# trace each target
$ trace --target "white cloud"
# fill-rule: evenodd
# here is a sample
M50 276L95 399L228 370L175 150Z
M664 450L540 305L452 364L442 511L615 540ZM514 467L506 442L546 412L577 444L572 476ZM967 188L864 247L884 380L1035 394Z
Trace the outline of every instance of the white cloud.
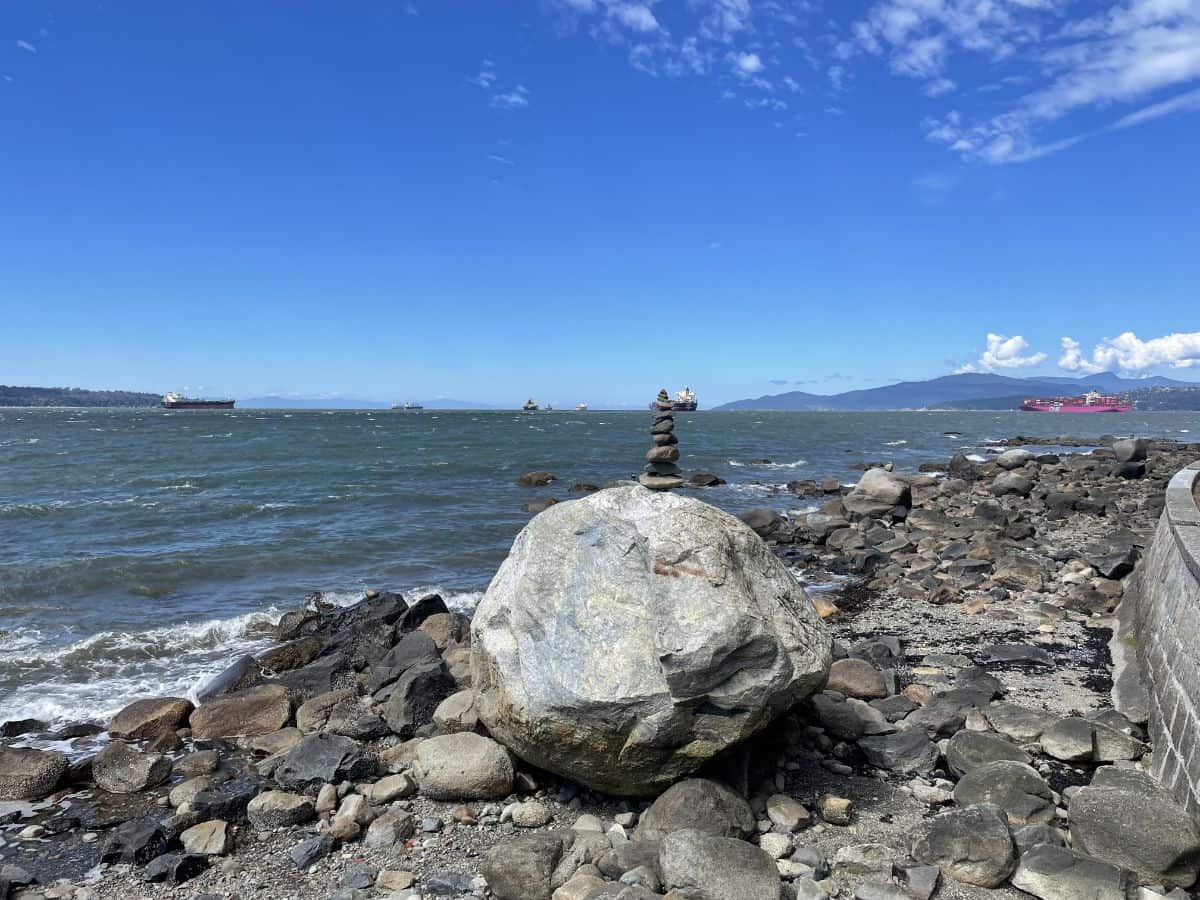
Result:
M496 108L505 109L519 109L529 106L530 91L521 83L510 91L496 94L491 98L491 105Z
M1059 366L1069 371L1078 371L1091 374L1107 371L1139 372L1152 367L1165 365L1175 368L1188 368L1200 366L1200 332L1174 333L1143 341L1132 332L1125 332L1115 338L1103 338L1093 349L1089 360L1083 354L1079 342L1069 337L1062 337L1063 353L1059 360Z
M24 40L16 40L16 47L35 54L38 52L36 47L32 44Z
M952 79L942 77L927 83L923 89L923 93L927 96L932 98L936 98L952 92L956 89L957 85Z
M958 372L993 372L998 369L1007 369L1037 366L1046 361L1048 355L1041 351L1023 356L1029 348L1029 342L1021 335L1010 337L994 333L988 333L986 339L986 348L976 363L969 363L959 367Z
M631 3L619 3L609 7L608 14L630 30L641 32L651 32L659 30L660 26L652 11L646 5Z
M480 66L480 70L477 75L468 78L469 82L483 89L488 90L492 87L497 78L493 62L489 59L484 58Z
M510 166L514 166L515 162L510 159L498 154L488 154L488 159L499 164Z
M757 53L748 52L746 53L731 53L729 58L735 67L736 71L749 75L757 74L763 71L765 67L761 59Z

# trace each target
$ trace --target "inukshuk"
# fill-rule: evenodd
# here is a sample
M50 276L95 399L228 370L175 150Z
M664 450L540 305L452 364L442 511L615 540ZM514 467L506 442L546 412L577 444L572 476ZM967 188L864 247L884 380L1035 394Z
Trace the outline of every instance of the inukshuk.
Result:
M646 454L644 471L639 480L642 485L653 490L665 491L682 485L683 481L677 462L679 458L678 441L674 434L674 424L673 405L666 390L662 388L652 406L653 414L652 418L651 433L654 445Z

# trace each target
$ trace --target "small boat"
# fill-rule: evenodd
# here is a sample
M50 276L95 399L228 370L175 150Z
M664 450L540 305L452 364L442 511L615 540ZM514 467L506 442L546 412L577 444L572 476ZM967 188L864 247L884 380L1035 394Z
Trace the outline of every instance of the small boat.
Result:
M175 410L212 409L234 409L235 400L229 399L214 399L192 398L186 397L174 392L168 392L161 398L161 408Z
M544 408L545 411L553 411L553 406L551 403L547 403Z
M402 404L394 403L391 407L392 411L414 412L418 412L424 409L423 405L417 401L406 401Z
M1091 391L1081 396L1046 398L1033 398L1024 400L1018 409L1022 411L1044 412L1089 413L1111 412L1120 413L1131 412L1133 405L1129 398L1113 395L1103 395L1096 391Z
M534 399L530 398L522 406L522 411L538 411L540 407Z
M579 402L575 408L575 412L581 412L588 411L588 406L586 402Z

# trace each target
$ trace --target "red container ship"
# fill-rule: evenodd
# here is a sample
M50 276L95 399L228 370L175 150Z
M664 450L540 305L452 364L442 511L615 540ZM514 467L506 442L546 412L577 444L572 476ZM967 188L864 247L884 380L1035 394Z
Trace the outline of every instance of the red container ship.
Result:
M1093 391L1081 396L1034 399L1025 399L1019 408L1023 411L1083 413L1113 412L1118 413L1130 412L1134 407L1128 398L1111 395L1104 395Z

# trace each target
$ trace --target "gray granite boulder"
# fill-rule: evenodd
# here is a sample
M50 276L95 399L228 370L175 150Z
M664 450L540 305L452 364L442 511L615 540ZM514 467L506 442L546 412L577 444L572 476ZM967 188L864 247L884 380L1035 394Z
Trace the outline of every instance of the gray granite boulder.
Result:
M941 868L942 872L958 881L988 888L997 887L1007 879L1016 865L1016 854L1004 811L994 805L981 804L942 813L921 823L912 846L912 856L920 862Z
M1069 808L1070 831L1075 848L1095 857L1134 871L1144 882L1186 888L1191 886L1200 874L1200 829L1186 811L1148 777L1136 771L1112 770L1116 776L1101 776L1071 796Z
M1130 871L1053 844L1045 843L1033 847L1023 855L1011 879L1013 886L1043 900L1129 900L1137 895L1137 876Z
M104 791L123 794L137 792L163 783L170 776L172 769L172 759L162 754L143 753L122 742L114 741L103 748L92 761L92 773L95 784Z
M696 769L723 749L745 739L822 685L830 664L831 639L805 592L755 532L734 517L697 500L628 485L559 504L536 517L519 534L479 606L472 624L472 675L478 715L488 732L528 762L598 789L619 794L651 794Z
M535 833L521 836L494 846L484 856L482 873L492 894L500 900L550 900L552 892L551 879L563 854L563 839L557 835L548 833Z
M945 755L947 764L954 775L960 778L972 770L987 763L999 760L1013 760L1027 764L1031 759L1021 748L999 735L987 732L969 731L965 730L956 734L951 738Z
M658 856L663 888L689 900L780 900L781 880L774 860L758 847L735 839L716 836L693 830L671 832L662 842Z
M723 784L708 779L694 778L679 782L667 789L640 817L636 832L637 839L656 841L677 830L693 829L720 836L744 838L755 832L756 819L747 801Z
M861 517L879 517L888 514L896 507L912 507L912 494L910 485L904 480L881 468L873 468L866 471L852 490L842 500L845 509L853 515Z
M152 739L166 732L172 732L184 725L193 709L193 705L188 699L173 697L139 699L125 707L108 722L107 730L112 738L127 740L143 740Z
M955 787L954 796L957 803L964 806L974 804L994 804L1005 812L1013 825L1044 824L1055 821L1055 811L1052 792L1044 780L1031 766L1016 760L997 760L975 767L965 774Z

